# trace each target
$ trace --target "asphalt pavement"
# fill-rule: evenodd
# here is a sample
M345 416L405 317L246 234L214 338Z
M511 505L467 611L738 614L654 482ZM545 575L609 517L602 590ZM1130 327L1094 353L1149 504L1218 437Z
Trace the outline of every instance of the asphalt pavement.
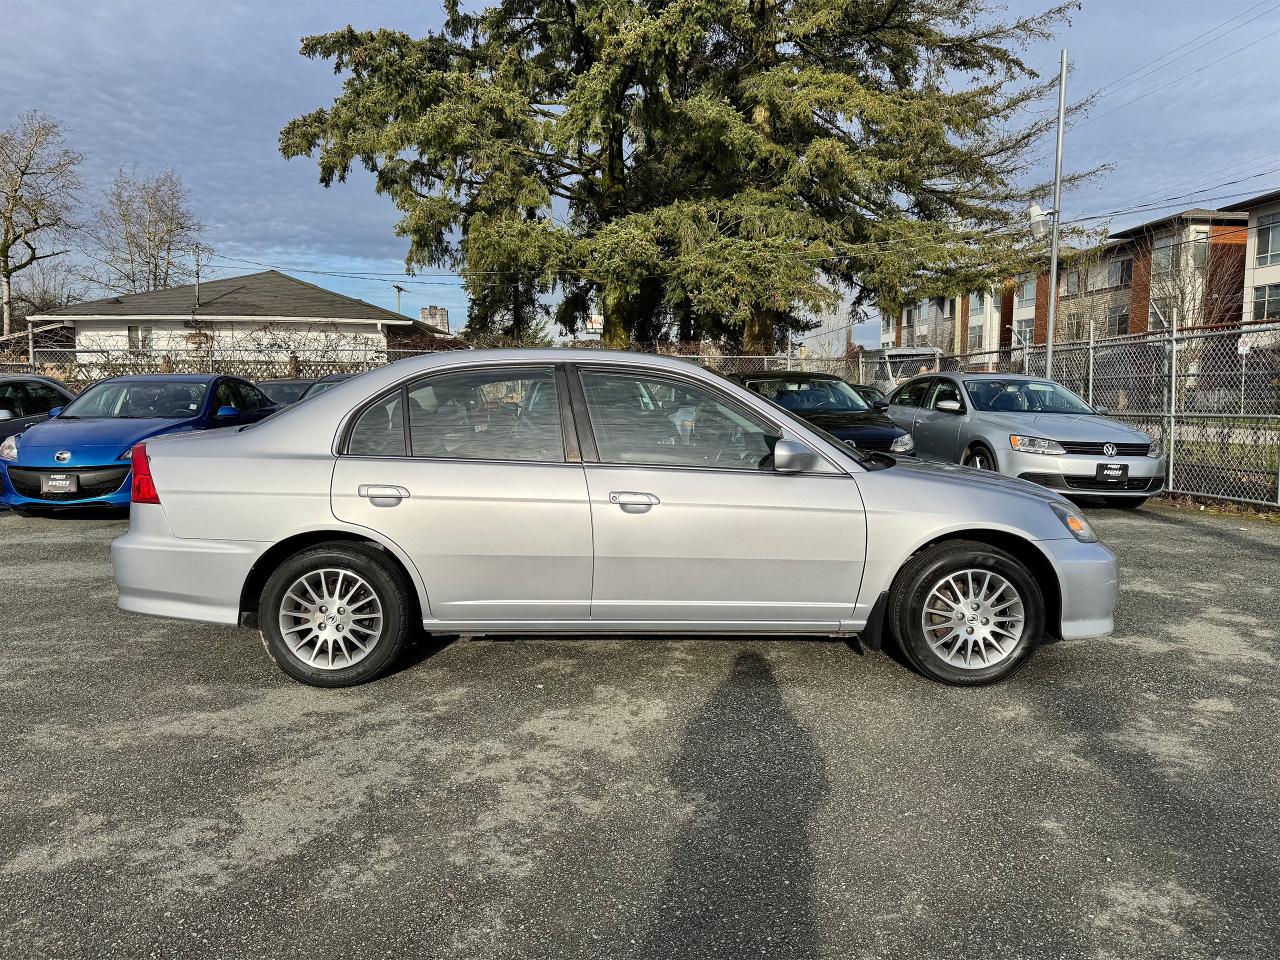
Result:
M1280 955L1280 670L1280 525L1149 506L1138 512L1089 512L1122 559L1123 589L1114 638L1049 645L1011 682L978 690L954 690L920 679L891 658L840 641L658 638L421 641L399 673L347 692L307 689L277 672L252 632L142 618L115 609L107 546L124 524L112 519L0 517L0 706L5 732L0 785L0 957L446 958L1267 957Z

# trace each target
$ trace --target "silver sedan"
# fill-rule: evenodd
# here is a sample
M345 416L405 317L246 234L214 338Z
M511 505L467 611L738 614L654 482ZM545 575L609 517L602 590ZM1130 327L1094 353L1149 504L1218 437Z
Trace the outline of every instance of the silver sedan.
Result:
M1133 509L1164 488L1165 460L1148 434L1105 416L1105 409L1093 407L1061 385L1045 379L1005 374L942 373L917 377L895 390L889 399L889 414L896 424L912 434L918 457L1004 473L1071 496L1104 497L1110 504Z
M593 351L444 352L376 369L250 427L158 439L134 449L130 529L111 548L121 608L146 614L257 627L274 661L292 678L322 687L358 684L386 672L414 633L688 633L857 635L872 648L891 638L923 675L966 686L999 680L1023 665L1044 637L1082 638L1110 633L1117 586L1116 558L1073 507L1055 493L1001 477L852 449L744 388L679 359Z

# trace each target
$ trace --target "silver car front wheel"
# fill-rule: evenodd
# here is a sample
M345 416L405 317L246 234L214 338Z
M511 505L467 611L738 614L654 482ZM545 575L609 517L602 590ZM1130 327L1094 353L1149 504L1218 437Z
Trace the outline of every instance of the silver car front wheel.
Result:
M921 617L921 626L933 653L949 665L964 669L977 669L994 665L1011 654L1020 641L1026 623L1022 596L1008 579L989 569L970 568L943 575L928 593Z

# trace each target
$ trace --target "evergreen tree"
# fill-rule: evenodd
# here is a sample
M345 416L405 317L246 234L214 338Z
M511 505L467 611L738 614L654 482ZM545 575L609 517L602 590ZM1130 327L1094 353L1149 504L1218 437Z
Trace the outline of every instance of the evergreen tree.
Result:
M593 305L604 314L606 343L619 346L664 335L709 336L751 350L771 351L785 331L804 327L806 314L849 292L856 306L874 299L891 310L906 299L977 287L1012 274L1024 260L1023 207L1042 187L1024 182L1028 157L1054 120L1032 110L1056 82L1040 80L1019 55L1026 42L1047 37L1074 2L1031 16L1002 18L988 0L503 0L474 13L449 0L443 30L415 39L401 32L344 30L303 40L303 55L331 59L345 86L333 104L292 121L280 135L284 156L314 156L326 187L361 163L403 214L397 230L409 240L407 265L461 268L478 322L516 325L529 303L558 299L556 318L566 331L577 330Z

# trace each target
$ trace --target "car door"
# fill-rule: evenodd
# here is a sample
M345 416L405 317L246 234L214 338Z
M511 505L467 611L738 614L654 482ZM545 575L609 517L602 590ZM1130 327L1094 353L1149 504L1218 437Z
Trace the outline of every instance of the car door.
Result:
M960 462L960 431L966 415L966 405L958 384L946 377L937 377L934 381L917 413L913 433L918 457L943 462ZM948 400L956 402L960 405L960 412L937 409L937 403Z
M825 461L812 473L783 475L772 470L771 451L782 431L717 387L691 375L627 366L592 365L575 368L571 374L593 522L595 557L591 615L597 621L746 622L835 622L851 614L863 570L867 534L862 503L854 480Z
M592 528L586 483L573 430L565 431L567 403L561 378L550 364L490 365L434 373L385 393L357 413L340 449L332 479L331 501L334 514L343 521L379 531L400 546L422 575L433 619L458 622L586 620L590 610L592 567Z
M933 382L932 377L923 377L908 382L892 393L889 400L888 414L897 426L909 433L913 432L919 408Z
M0 411L4 411L9 415L4 419L0 419L0 439L12 435L20 433L32 424L44 418L40 416L31 415L28 410L29 399L22 381L13 380L0 383Z

